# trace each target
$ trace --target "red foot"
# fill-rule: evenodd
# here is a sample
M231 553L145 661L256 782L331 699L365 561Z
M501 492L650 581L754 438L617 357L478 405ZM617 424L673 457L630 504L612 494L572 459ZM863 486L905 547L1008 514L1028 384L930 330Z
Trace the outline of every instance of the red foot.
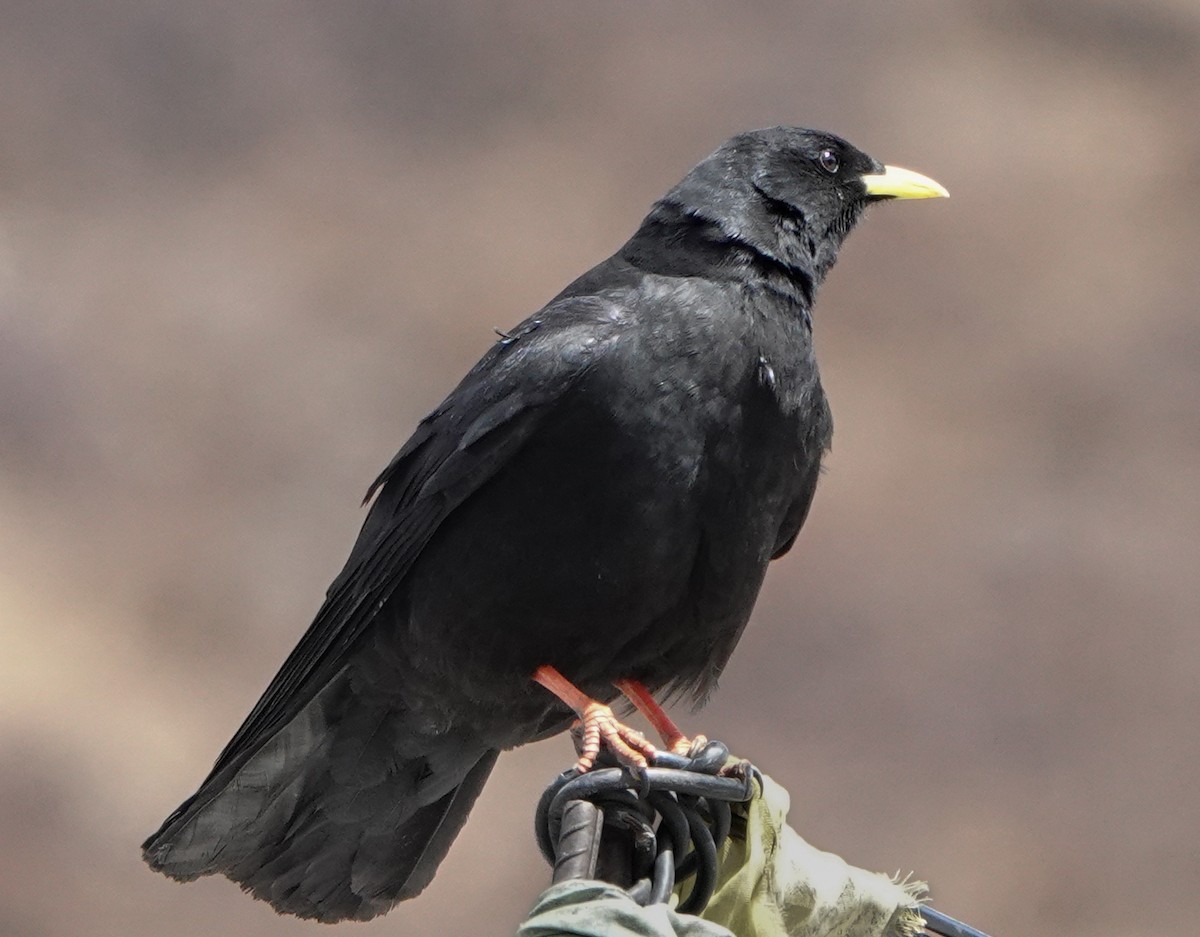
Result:
M702 748L708 744L708 740L706 736L702 734L698 734L690 739L681 734L672 740L666 740L670 751L675 754L686 757L690 756L691 752L693 748Z
M694 743L707 744L707 737L698 734L694 739L687 738L659 705L647 688L638 681L630 680L621 680L615 684L622 694L626 696L638 711L643 714L663 739L665 746L674 754L687 757Z
M599 754L602 744L610 750L620 763L641 768L647 767L649 761L656 753L656 749L641 733L617 720L609 706L593 701L586 706L582 715L581 737L578 745L579 755L575 768L582 774L592 769Z
M579 758L575 767L581 772L586 772L594 766L602 745L607 746L621 763L644 768L656 752L654 747L642 734L618 721L609 707L589 697L576 687L554 668L547 665L538 668L533 675L533 680L546 688L578 714L581 720L580 737L578 744Z

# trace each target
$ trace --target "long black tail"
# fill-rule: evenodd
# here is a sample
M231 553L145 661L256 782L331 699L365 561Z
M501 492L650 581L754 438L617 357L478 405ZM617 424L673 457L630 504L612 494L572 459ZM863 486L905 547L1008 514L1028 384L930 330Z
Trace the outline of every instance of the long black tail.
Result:
M215 773L143 845L143 855L152 868L182 881L220 872L281 912L327 922L370 919L420 892L429 882L467 816L499 753L452 733L432 737L414 732L400 712L364 705L361 698L346 706L349 686L337 680L254 754Z

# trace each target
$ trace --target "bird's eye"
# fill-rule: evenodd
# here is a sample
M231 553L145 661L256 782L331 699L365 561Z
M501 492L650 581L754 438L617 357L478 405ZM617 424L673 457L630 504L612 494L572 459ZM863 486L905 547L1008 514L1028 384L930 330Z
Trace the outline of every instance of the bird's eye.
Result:
M840 167L840 162L836 153L831 149L825 149L820 152L818 159L819 164L823 169L831 174L836 174Z

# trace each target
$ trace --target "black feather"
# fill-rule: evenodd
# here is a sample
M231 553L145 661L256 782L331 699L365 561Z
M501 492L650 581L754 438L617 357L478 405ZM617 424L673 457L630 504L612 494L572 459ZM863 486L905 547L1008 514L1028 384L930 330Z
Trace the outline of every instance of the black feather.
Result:
M220 872L281 911L324 921L371 918L427 886L501 751L564 727L571 713L529 679L537 666L551 664L593 696L608 700L616 679L634 679L661 693L706 694L714 685L749 616L770 560L788 551L806 517L833 428L812 348L811 305L842 241L868 200L859 176L880 171L878 163L833 136L788 127L737 136L693 170L657 204L628 243L495 344L414 434L368 490L369 510L359 538L313 622L197 791L143 845L151 866L180 880ZM833 178L816 164L826 148L837 148L842 170Z

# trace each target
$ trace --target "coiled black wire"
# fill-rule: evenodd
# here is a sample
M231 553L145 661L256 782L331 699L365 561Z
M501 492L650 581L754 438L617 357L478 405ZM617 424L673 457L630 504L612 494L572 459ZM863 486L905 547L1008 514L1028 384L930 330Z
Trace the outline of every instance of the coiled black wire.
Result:
M717 852L729 834L731 823L730 803L746 803L754 795L754 769L746 762L721 775L729 759L728 749L720 742L709 742L691 758L659 752L653 767L635 771L624 767L602 767L581 775L572 769L556 778L543 793L537 808L535 827L540 850L555 870L555 881L594 875L601 827L623 830L632 840L632 858L628 875L630 895L641 905L666 902L678 881L696 878L689 893L679 906L680 912L695 914L704 909L717 883Z

